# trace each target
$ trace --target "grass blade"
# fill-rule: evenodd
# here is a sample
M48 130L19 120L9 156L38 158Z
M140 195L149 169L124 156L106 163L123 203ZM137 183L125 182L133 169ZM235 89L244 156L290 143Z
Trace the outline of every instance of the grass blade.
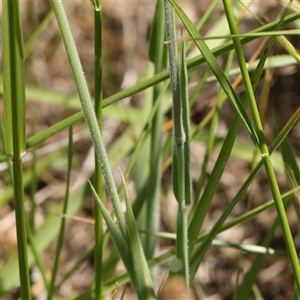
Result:
M239 64L243 78L254 122L258 136L259 141L258 145L261 152L270 186L275 202L276 208L280 221L287 249L289 253L292 266L298 289L300 292L300 268L295 246L282 200L280 196L280 192L277 181L268 150L260 117L255 98L252 85L246 64L245 58L244 58L242 46L238 38L233 38L233 40ZM238 33L230 1L223 0L225 10L231 33L234 34ZM287 8L281 17L282 21L287 13Z
M22 157L25 153L25 132L26 128L25 117L25 81L24 66L23 41L19 5L19 1L2 1L3 15L2 13L3 21L2 33L3 41L2 51L3 65L3 81L5 112L6 146L6 153L13 165L13 182L15 202L15 210L19 269L21 296L24 299L31 299L29 271L28 262L26 228L26 221L24 205L23 176Z
M186 176L186 172L189 172L189 164L185 166L185 157L186 155L189 163L189 145L185 146L187 142L186 135L185 129L189 130L188 121L189 116L185 115L185 128L183 119L183 104L186 115L189 110L187 90L187 78L185 56L185 46L183 46L181 60L179 60L176 43L168 44L168 49L173 105L173 155L173 188L178 204L177 228L176 251L176 257L175 264L172 268L172 271L182 276L185 280L187 288L189 284L188 246L186 200L190 202L191 192L191 185L190 174ZM174 11L169 2L166 0L164 2L165 13L166 33L166 39L172 39L176 38ZM184 184L188 181L188 187ZM187 193L188 198L186 198L186 189Z
M56 248L54 261L51 274L51 278L48 295L48 300L53 299L53 295L55 290L55 282L59 264L59 259L62 248L65 230L66 220L65 218L62 218L61 221L57 244ZM68 204L69 200L70 182L72 164L73 154L73 131L71 126L69 129L69 136L68 159L68 167L67 174L66 189L63 204L64 202L63 207L62 213L64 216L67 212Z
M150 149L149 174L148 181L146 211L147 216L143 225L144 228L148 228L154 231L158 230L159 226L160 213L159 206L159 198L161 182L161 168L162 138L161 127L163 114L162 107L162 102L159 96L163 88L161 83L153 86L153 94L152 103L153 109L158 101L158 107L156 113L154 114L151 126ZM151 37L149 49L149 55L150 59L154 64L154 73L157 74L161 72L166 66L166 45L164 45L164 38L165 26L163 10L163 1L157 1L156 11L155 11L153 32L151 33ZM147 260L154 256L157 249L157 241L155 236L147 235L145 242L145 253Z
M183 11L173 0L168 0L172 5L188 31L190 35L195 41L196 45L202 54L205 60L217 78L219 82L231 103L237 114L241 120L252 140L255 145L259 147L259 141L256 133L252 125L240 100L237 96L234 90L228 80L226 76L220 67L211 51L203 40L198 40L199 36L201 39L201 37L197 30Z
M101 0L95 0L94 21L94 52L95 56L94 61L95 83L95 109L96 117L101 131L102 133L102 114L103 116L102 108L103 104L102 89L103 89L102 84L102 13L101 9L99 10L101 6ZM95 292L94 300L100 300L102 296L103 272L103 238L104 238L102 222L103 222L102 217L100 210L95 210L94 214L95 220L94 230L95 234L95 251L94 255L95 265L95 276L94 280ZM104 197L102 187L103 178L101 168L97 161L97 155L95 152L95 175L94 186L96 191L100 198Z
M126 186L125 179L121 173L122 178L126 207L126 212L128 231L130 237L129 242L129 247L131 255L134 271L135 280L133 283L138 295L139 299L155 299L153 285L150 272L144 253L141 243L137 227L132 208L128 192Z
M120 204L117 191L110 168L97 120L91 100L90 95L75 45L65 12L61 1L50 1L57 20L71 67L81 103L82 107L88 126L90 130L92 139L98 159L107 185L108 192L112 201L120 228L124 239L127 239L126 224L125 219Z

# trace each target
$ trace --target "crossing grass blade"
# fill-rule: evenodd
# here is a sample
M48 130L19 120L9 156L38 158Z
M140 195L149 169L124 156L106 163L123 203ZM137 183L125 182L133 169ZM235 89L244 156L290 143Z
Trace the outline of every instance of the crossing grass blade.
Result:
M243 196L263 165L263 161L262 159L253 170L234 198L232 199L230 203L219 218L199 248L195 252L191 257L190 261L191 269L191 279L195 276L197 270L204 257L206 252L215 236L220 232L221 227L230 213L241 198ZM297 112L291 117L289 121L282 129L270 147L269 151L271 155L277 147L278 148L297 121L300 116L300 107Z
M132 208L128 192L126 185L125 180L121 173L122 178L124 194L125 196L127 224L128 231L130 238L128 242L128 246L130 250L132 264L133 264L135 282L134 286L137 292L139 299L154 299L155 297L152 280L150 272L149 267L146 260L139 235L138 230Z
M169 1L176 11L176 12L185 26L196 45L202 54L205 60L218 80L223 89L236 112L246 129L254 144L259 147L260 143L256 133L246 112L240 100L231 85L226 76L217 62L215 57L212 52L207 46L203 40L199 40L198 38L201 37L199 33L184 12L173 0L169 0Z
M64 9L61 1L51 1L52 8L56 17L60 30L68 58L72 71L85 118L89 127L97 158L102 170L107 186L110 197L113 204L118 222L124 239L127 239L126 224L125 219L120 204L118 194L107 157L100 130L91 99L80 61L72 35Z
M290 259L298 289L300 290L300 268L295 246L285 209L281 198L278 184L273 167L268 150L262 124L250 78L247 68L242 46L238 38L233 38L234 45L246 90L254 124L255 124L255 128L258 135L259 142L257 146L260 150L263 159L266 172L269 183L275 202L276 208L279 218L286 246L289 253ZM238 32L231 4L228 0L223 0L224 7L231 33L235 34ZM281 18L282 21L289 11L286 8Z

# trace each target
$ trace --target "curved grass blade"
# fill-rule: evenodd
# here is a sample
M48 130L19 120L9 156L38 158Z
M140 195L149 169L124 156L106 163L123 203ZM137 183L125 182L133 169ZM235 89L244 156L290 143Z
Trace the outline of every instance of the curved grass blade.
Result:
M149 268L144 254L139 235L136 223L131 204L128 192L126 186L125 180L122 174L121 175L122 179L125 198L126 208L126 216L128 232L130 237L128 247L130 251L134 272L135 281L133 283L138 295L139 299L155 299L152 280Z
M61 0L57 1L52 0L51 4L58 23L65 47L68 58L72 71L82 107L91 135L98 161L99 162L106 182L109 195L112 202L121 231L124 239L127 240L126 223L119 200L118 194L107 157L101 134L96 116L82 68L76 48L68 22Z
M134 269L132 265L131 258L132 260L131 255L129 249L127 245L127 241L124 239L123 234L120 233L112 218L99 197L91 183L89 182L96 201L110 231L116 245L118 249L120 255L125 265L127 270L130 277L133 281L135 280L134 275ZM125 229L126 231L127 229L127 225Z

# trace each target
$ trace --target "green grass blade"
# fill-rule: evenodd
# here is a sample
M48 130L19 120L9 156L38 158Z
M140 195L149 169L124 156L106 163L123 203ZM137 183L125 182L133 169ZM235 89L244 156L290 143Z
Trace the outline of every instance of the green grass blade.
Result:
M3 11L2 16L2 33L3 43L2 47L3 69L3 79L5 124L6 134L6 153L8 157L13 163L13 183L15 203L15 211L19 269L21 296L24 299L31 299L30 283L28 263L26 227L26 221L24 205L23 176L22 156L25 154L25 135L26 125L25 120L26 116L25 109L25 81L24 66L23 41L19 5L19 1L2 1L2 7Z
M215 192L220 179L230 155L240 124L240 120L238 116L236 116L233 121L226 137L219 155L205 189L201 198L195 210L193 217L190 222L189 230L189 234L190 252L193 248L197 239L197 236L201 228L210 203ZM260 78L267 58L272 48L275 41L275 37L271 37L266 45L266 49L255 70L252 76L251 80L253 84L253 91L257 86ZM285 22L281 18L281 22L277 22L275 29L277 29ZM242 103L246 106L247 102L246 94L245 93L242 99ZM297 119L297 115L295 112L294 119ZM283 135L277 138L284 138L284 135Z
M137 292L139 299L151 299L155 298L152 280L149 268L144 254L139 235L129 196L126 186L125 179L121 173L122 178L126 207L126 216L128 231L130 237L129 242L129 247L132 259L133 267L135 271L134 273L135 279L133 283L134 287Z
M249 104L251 109L252 115L258 136L259 142L257 145L261 152L263 158L266 171L272 193L275 201L277 213L278 213L287 249L290 255L290 259L298 288L300 291L300 268L295 246L284 207L280 196L280 192L275 174L269 154L260 117L251 82L243 52L242 46L238 38L233 38L235 48L239 64L248 96ZM230 1L223 0L224 7L231 33L233 34L237 34L237 28ZM287 8L281 17L282 21L287 13Z
M185 155L189 156L189 146L186 146L186 134L183 122L183 101L182 97L185 97L184 101L185 110L189 110L187 90L187 80L185 56L185 49L183 45L181 60L179 57L176 43L168 44L168 51L170 70L170 75L172 92L173 108L173 175L173 188L178 204L177 228L176 251L176 258L175 263L172 268L172 272L179 274L183 277L187 286L189 285L188 245L187 230L186 195L186 187L188 190L188 196L190 199L190 178L184 174L190 169L185 170ZM168 1L164 1L165 14L166 32L166 39L172 39L176 38L175 20L174 15L174 10ZM189 187L184 186L187 178L189 182Z
M237 96L234 90L228 80L226 76L220 67L211 51L203 40L197 40L198 37L201 37L199 33L192 23L181 8L172 0L168 0L172 5L191 36L195 41L196 45L202 54L205 60L217 78L219 82L231 103L237 114L241 120L252 140L255 145L259 147L259 141L256 133L239 98Z
M59 265L59 261L60 255L62 248L65 231L66 219L62 217L61 221L56 248L54 261L51 274L51 278L48 295L48 300L52 299L54 298L55 284L56 277ZM64 202L63 207L62 213L64 216L67 212L68 204L69 200L70 182L72 164L73 156L73 131L71 126L69 129L69 135L68 158L68 167L67 172L66 189L63 204Z
M293 152L292 148L287 138L285 138L282 142L281 147L281 151L284 163L287 169L286 168L286 172L288 168L293 173L292 178L293 176L295 180L294 185L296 184L300 184L300 173L299 166L297 163L295 155ZM282 125L280 121L279 116L276 110L274 109L273 109L275 116L276 121L278 130L282 130ZM293 188L292 182L289 182L289 178L288 180L288 184L290 185L290 188ZM292 119L291 117L288 122L289 123Z
M163 112L162 102L159 96L161 91L163 88L161 83L154 86L153 89L152 106L155 107L158 101L158 108L153 118L151 126L149 171L146 210L147 216L142 227L149 228L154 231L158 230L159 226L160 213L159 206L161 175L161 170L162 136L161 129ZM157 74L161 72L166 67L167 48L164 44L165 20L164 22L163 1L157 1L156 11L154 18L154 25L149 47L149 56L154 65L154 73ZM157 249L157 239L153 236L146 236L145 245L145 254L147 259L153 258Z
M117 93L103 100L103 108L104 108L114 103L150 87L165 80L169 78L169 71L166 70L156 75L142 81L132 87L125 90ZM35 144L41 142L46 139L58 132L70 126L84 118L83 112L79 112L69 117L64 120L59 122L48 129L32 137L27 140L27 148L31 147ZM215 48L211 50L212 54L217 57L233 49L233 45L232 41L228 41L222 45ZM190 69L196 66L202 65L205 61L202 55L198 55L198 56L187 61L187 68ZM261 32L270 30L275 29L279 21L274 21L255 30L252 32ZM284 19L282 25L286 25L299 19L300 15L295 13L288 16ZM245 37L241 39L241 43L244 44L248 43L255 39L255 37Z
M253 170L234 198L232 200L223 213L219 218L202 244L195 252L191 258L190 262L191 268L191 278L193 278L205 254L208 249L214 238L220 231L219 231L222 225L225 221L228 216L238 202L245 193L247 189L253 181L263 165L263 160L261 160ZM271 155L275 150L282 142L283 140L293 127L300 115L300 107L296 113L292 116L289 121L280 132L270 147L269 151Z
M27 235L30 247L31 250L35 261L37 265L43 279L44 284L47 291L48 293L49 289L49 281L46 274L46 270L44 265L41 259L40 253L38 251L37 246L36 248L37 242L33 234L32 229L28 222L26 222Z
M243 279L243 281L239 286L236 292L234 299L248 299L250 295L251 291L251 289L257 278L258 274L262 267L263 262L265 258L265 253L259 253L252 262L250 268L245 275ZM279 224L279 221L278 216L275 221L270 228L262 243L262 246L268 248L274 236L274 233Z
M82 107L91 135L97 156L99 162L106 182L108 191L115 210L116 215L123 237L127 240L126 223L119 200L117 191L113 177L110 168L97 120L91 100L90 95L76 48L68 22L63 6L61 1L50 1L57 20L64 43L67 54L72 71Z
M5 1L1 3L3 7L2 22L3 22L2 33L3 42L2 47L3 69L4 110L5 116L6 144L6 155L13 161L19 160L25 153L25 132L26 128L25 117L25 90L24 67L23 41L19 8L19 1Z
M26 59L28 57L34 46L34 44L43 31L47 28L47 26L53 17L53 13L51 10L46 16L41 23L32 34L24 46L24 59Z
M97 194L94 188L90 182L90 185L96 201L109 229L117 247L129 274L130 274L131 278L134 279L133 273L134 275L133 269L131 265L131 259L129 250L125 240L123 236L118 230L118 229L106 208ZM127 229L127 225L125 229L126 231Z
M101 8L101 1L97 0L95 4L94 17L94 52L95 56L94 61L95 83L94 81L95 89L95 111L97 120L101 131L102 131L102 117L103 113L102 108L103 104L102 89L103 89L102 84L102 11L97 8ZM103 239L104 237L102 225L103 219L100 210L95 210L94 214L95 220L94 230L95 234L95 251L94 255L95 267L95 276L94 281L95 291L95 295L94 299L98 300L102 299L103 270ZM104 197L102 188L103 178L101 168L97 161L97 154L95 153L95 174L94 186L96 191L100 198Z
M198 181L195 195L195 199L194 208L196 203L197 203L202 189L206 176L207 165L208 165L210 155L214 146L216 129L218 123L223 101L222 100L224 93L222 90L220 90L217 97L217 102L214 115L210 126L210 133L208 139L206 150L201 169L200 177ZM227 75L229 71L232 64L233 57L233 53L232 50L229 54L227 61L225 73Z
M291 30L273 31L258 32L254 32L242 33L244 34L239 33L227 35L223 35L217 36L219 35L211 36L206 36L194 38L185 38L174 40L167 40L166 43L176 42L191 41L201 40L203 41L207 40L224 39L231 39L245 37L261 37L268 36L266 37L273 36L288 36L299 35L299 30L297 29L289 29Z
M182 107L182 115L183 129L185 133L184 154L184 165L185 165L184 169L185 201L188 206L191 203L192 197L192 182L190 166L190 160L191 162L190 153L190 110L188 90L188 79L186 59L186 50L185 43L182 43L181 56L180 75L180 79Z

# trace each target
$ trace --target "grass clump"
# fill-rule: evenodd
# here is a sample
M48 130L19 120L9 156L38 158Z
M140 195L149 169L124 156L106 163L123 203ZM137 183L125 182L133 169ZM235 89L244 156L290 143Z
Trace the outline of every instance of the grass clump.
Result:
M138 299L169 299L175 289L177 296L201 299L212 296L223 298L246 299L252 296L298 298L300 288L299 251L297 240L299 217L298 201L300 186L299 160L296 130L300 112L296 84L299 68L299 15L292 5L285 7L274 4L279 14L271 21L251 4L212 1L199 9L205 11L197 25L184 4L170 0L150 4L132 4L138 11L131 16L118 9L110 12L110 4L96 1L88 8L85 3L70 4L52 0L40 18L20 22L31 9L37 13L43 8L25 3L20 15L18 1L2 3L3 71L0 90L5 106L4 117L1 121L2 144L1 203L3 230L9 230L7 223L9 213L15 211L17 240L3 250L0 292L2 297L88 299L127 298L135 294ZM276 261L283 263L287 272L262 280L268 269L277 268ZM290 88L280 92L281 102L276 97L276 86L288 81ZM54 86L58 75L60 83L75 82L58 92ZM41 61L49 74L32 75ZM268 288L279 281L283 282L276 290ZM80 22L82 15L89 16L92 21ZM153 16L148 20L144 11L152 10ZM26 120L34 126L25 133ZM61 68L51 63L57 59L61 62ZM256 27L252 31L246 27L249 22ZM52 185L55 192L44 195ZM120 167L125 175L115 172L116 167ZM147 31L151 32L149 43L145 38ZM123 39L117 27L123 27ZM138 28L132 20L140 21ZM2 232L3 243L8 244ZM284 283L289 275L289 283Z

